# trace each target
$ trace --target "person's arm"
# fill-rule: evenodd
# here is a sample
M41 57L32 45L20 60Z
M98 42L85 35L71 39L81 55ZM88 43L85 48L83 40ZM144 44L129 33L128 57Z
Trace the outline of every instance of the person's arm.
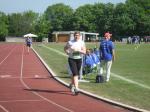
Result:
M79 52L83 54L86 54L86 48L84 43L80 43L81 45L81 47L71 47L71 50L74 52Z
M99 55L100 61L102 57L101 46L101 45L99 45Z
M112 44L112 61L115 61L115 47L113 43Z
M25 44L27 44L27 38L25 38Z
M69 43L67 43L64 48L65 53L68 54L69 54Z
M86 47L84 46L82 47L80 52L84 54L86 54Z
M84 42L83 45L84 46L82 46L80 51L79 52L83 54L86 54L86 47Z
M112 53L112 60L115 61L115 50L113 48Z

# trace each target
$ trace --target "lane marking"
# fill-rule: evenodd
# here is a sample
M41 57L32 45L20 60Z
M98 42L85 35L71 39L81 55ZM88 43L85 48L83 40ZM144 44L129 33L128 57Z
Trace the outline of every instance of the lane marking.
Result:
M135 84L144 88L149 89L150 89L150 87L148 86L137 82L126 78L122 76L120 76L116 74L111 72L112 76L123 80L133 84Z
M34 75L35 78L40 78L40 76L38 75Z
M148 85L142 84L138 82L132 80L119 75L111 72L112 76L113 76L120 79L130 83L134 84L143 88L150 89L150 87ZM44 47L50 50L60 54L61 55L68 57L67 56L64 52L63 54L62 52L52 48L50 48L44 45L41 45Z
M9 112L6 108L1 105L0 104L0 108L6 112Z
M66 54L59 51L52 48L50 48L44 45L41 45L46 48L59 54L67 57L69 55L66 55Z
M117 105L120 107L120 106L123 107L127 108L127 109L141 112L149 112L146 110L135 107L124 104L120 102L115 101L102 97L95 94L93 94L89 92L85 91L81 89L80 89L82 93L84 93L89 96L91 96L97 99L97 98L101 100L105 101L112 104ZM49 67L45 62L34 49L33 49L36 54L45 66L50 72L50 74L51 72L53 76L57 76L56 75ZM68 85L69 84L65 82L56 77L55 77L57 81L58 81L66 85L67 87Z
M0 65L7 59L16 47L16 45L8 54L0 63Z
M32 91L32 93L38 96L44 100L60 108L69 112L74 112L74 111L67 108L61 105L60 105L53 101L49 99L48 99L41 95L36 92ZM24 47L23 45L22 56L21 64L21 68L20 72L21 70L20 75L20 80L22 84L23 84L25 88L30 89L31 89L23 80L23 66L24 60L23 62L24 58L24 55L23 57L24 51Z
M12 76L10 75L0 75L0 78L10 78Z

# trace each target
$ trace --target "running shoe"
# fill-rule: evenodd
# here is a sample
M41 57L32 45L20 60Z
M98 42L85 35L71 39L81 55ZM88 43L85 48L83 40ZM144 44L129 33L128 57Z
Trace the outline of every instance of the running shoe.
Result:
M74 84L69 84L69 88L71 89L73 85Z
M76 87L74 90L74 95L78 95L79 93L79 91Z
M109 79L106 79L106 82L109 82Z
M73 84L70 84L69 87L72 93L74 93L74 90L75 88Z

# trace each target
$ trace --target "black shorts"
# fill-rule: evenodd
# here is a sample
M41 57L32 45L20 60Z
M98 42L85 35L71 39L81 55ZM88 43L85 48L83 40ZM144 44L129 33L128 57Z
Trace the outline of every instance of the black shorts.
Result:
M68 58L68 62L71 70L72 72L73 77L74 76L79 75L80 69L81 69L82 59L76 59Z
M28 45L26 46L31 47L31 44L29 43L26 44Z

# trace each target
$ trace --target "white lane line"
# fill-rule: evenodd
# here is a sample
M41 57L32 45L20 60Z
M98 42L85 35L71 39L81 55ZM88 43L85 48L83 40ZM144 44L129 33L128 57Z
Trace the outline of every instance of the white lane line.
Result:
M0 63L0 65L7 59L16 47L14 47L8 54Z
M135 81L129 79L119 75L111 72L112 76L113 76L120 79L130 83L134 84L143 88L150 89L150 87L147 85L145 85ZM50 50L60 54L60 55L67 56L66 54L52 48L50 48L44 45L41 45L44 47Z
M48 99L41 95L36 92L32 91L32 93L38 96L44 100L60 108L69 112L74 112L74 111L67 108L61 105L60 105L53 101ZM23 81L23 66L24 60L23 62L24 58L23 60L24 56L23 58L24 51L24 47L23 45L22 56L21 67L20 80L21 82L24 86L25 87L28 89L32 89Z
M125 78L114 73L111 73L113 77L115 77L121 79L130 83L135 84L144 88L149 89L150 89L150 87L146 85L142 84L132 80Z
M0 63L0 65L7 59L16 47L14 47L8 54ZM0 108L6 112L9 112L6 108L1 105L0 104Z
M66 55L66 54L59 51L52 48L50 48L44 45L41 45L46 48L59 54L67 57L69 55Z
M9 112L6 108L1 105L0 104L0 108L6 112Z
M0 75L0 78L10 78L12 76L10 75Z

